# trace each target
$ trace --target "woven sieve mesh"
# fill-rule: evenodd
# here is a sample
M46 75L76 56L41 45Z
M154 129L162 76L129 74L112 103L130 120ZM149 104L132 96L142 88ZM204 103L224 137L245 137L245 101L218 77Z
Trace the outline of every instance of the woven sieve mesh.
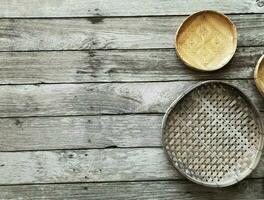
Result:
M194 89L178 101L169 113L164 124L163 136L165 149L174 166L182 173L195 182L211 186L224 186L232 184L240 180L250 173L255 166L260 156L263 143L262 127L259 120L259 116L251 105L245 98L240 91L230 86L223 83L209 82Z

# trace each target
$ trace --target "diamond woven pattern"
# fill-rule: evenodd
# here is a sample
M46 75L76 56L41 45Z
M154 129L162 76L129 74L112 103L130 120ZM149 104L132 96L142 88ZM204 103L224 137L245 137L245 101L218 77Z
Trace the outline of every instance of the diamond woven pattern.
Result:
M228 85L221 83L208 83L197 87L182 98L169 113L166 120L163 133L164 145L170 159L175 167L188 178L198 183L217 187L229 185L237 182L243 178L251 172L255 166L260 156L263 143L263 135L259 119L254 109L238 90Z

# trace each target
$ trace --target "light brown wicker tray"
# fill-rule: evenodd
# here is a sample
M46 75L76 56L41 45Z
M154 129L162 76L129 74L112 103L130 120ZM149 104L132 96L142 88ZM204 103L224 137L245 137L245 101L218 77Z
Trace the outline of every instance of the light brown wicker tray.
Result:
M164 116L162 127L164 148L171 162L176 169L189 179L199 184L214 187L222 187L231 185L241 180L251 173L258 163L260 159L263 146L263 125L259 113L256 108L248 98L237 88L226 83L213 81L208 81L199 84L187 91L172 104Z
M259 60L256 66L254 77L255 79L256 85L261 94L264 96L264 54Z
M237 33L235 25L223 14L216 11L209 10L206 10L195 13L187 18L181 25L176 33L176 51L178 55L183 61L186 65L194 69L205 71L211 71L219 69L228 63L234 54L237 46Z

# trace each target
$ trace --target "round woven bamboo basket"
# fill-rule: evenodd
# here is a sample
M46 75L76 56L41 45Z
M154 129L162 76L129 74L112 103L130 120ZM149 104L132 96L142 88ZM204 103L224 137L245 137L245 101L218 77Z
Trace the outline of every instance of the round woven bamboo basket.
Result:
M264 55L262 55L260 59L259 59L255 69L254 77L255 79L256 85L261 94L264 96Z
M174 167L183 175L194 182L203 185L213 187L225 187L236 183L248 176L257 165L260 159L263 146L263 126L261 118L257 109L247 96L244 95L240 90L233 86L226 83L214 81L206 81L195 86L188 90L184 94L174 101L165 114L162 125L163 145L169 159Z
M204 71L213 71L221 68L228 63L234 54L236 50L237 46L237 33L235 25L231 21L230 19L223 14L216 11L208 10L203 10L205 11L200 11L190 16L181 24L176 33L176 52L177 54L185 64L193 69Z

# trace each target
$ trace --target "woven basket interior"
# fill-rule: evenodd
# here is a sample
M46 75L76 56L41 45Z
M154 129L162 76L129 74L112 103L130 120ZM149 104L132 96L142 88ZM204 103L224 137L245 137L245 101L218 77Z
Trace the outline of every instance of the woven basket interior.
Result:
M226 84L222 83L209 82L198 86L179 100L168 113L163 126L163 139L164 145L170 159L175 167L188 178L197 183L209 186L221 187L233 184L244 178L254 169L258 162L260 157L263 144L263 132L259 116L254 107L245 98L240 91Z

